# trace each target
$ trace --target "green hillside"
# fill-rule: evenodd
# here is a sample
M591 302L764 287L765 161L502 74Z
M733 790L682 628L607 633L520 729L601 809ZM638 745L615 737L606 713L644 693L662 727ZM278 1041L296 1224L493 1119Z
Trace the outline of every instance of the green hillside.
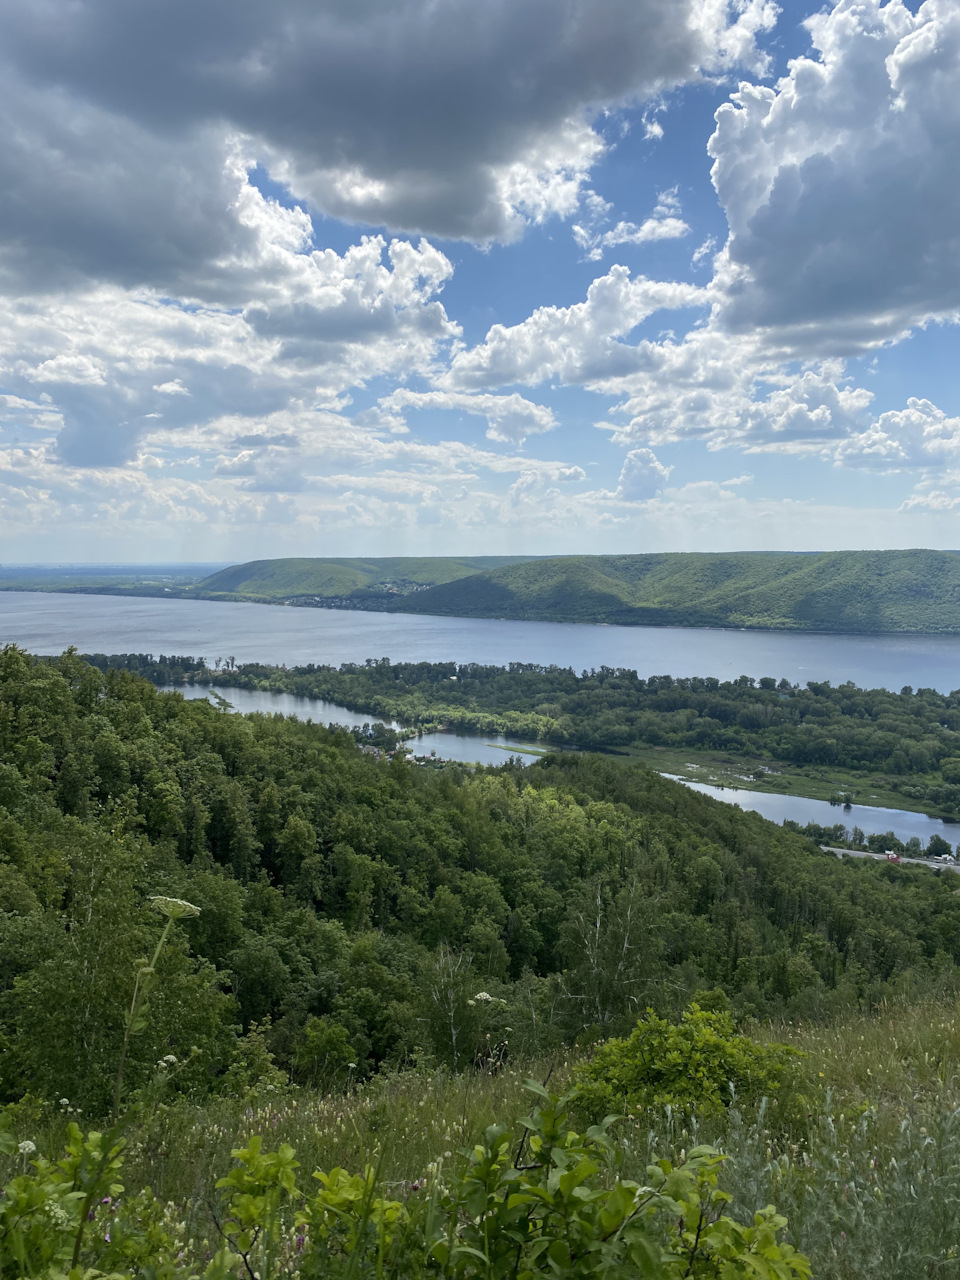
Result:
M379 760L359 749L366 736L269 715L233 716L114 668L102 672L69 651L57 660L36 659L9 645L0 656L0 1102L65 1098L94 1117L113 1106L119 1060L129 1089L145 1088L166 1053L184 1063L175 1085L195 1099L230 1084L238 1031L258 1026L282 1068L304 1083L352 1083L416 1061L441 1069L471 1068L487 1032L510 1036L511 1059L553 1053L632 1029L639 1008L678 1013L696 994L721 990L738 1017L815 1018L874 1007L904 989L941 991L960 976L960 905L956 880L922 868L838 860L793 832L628 763L573 752L547 756L528 769L511 762L496 770L418 767L400 757ZM156 897L196 904L177 928L178 944L162 965L149 1012L123 1058L125 1011L162 928Z
M215 573L181 593L209 598L383 610L439 615L612 624L752 628L863 633L895 632L960 633L960 556L953 551L911 550L813 553L670 553L608 556L500 557L292 558L248 562Z
M446 584L478 573L516 564L530 557L399 557L366 559L352 558L290 558L254 561L228 568L212 575L197 585L196 595L250 599L272 602L297 599L340 600L362 604L367 596L376 596L382 608L382 597L403 596L440 584Z
M815 553L750 553L728 554L687 553L553 558L514 564L433 587L395 605L406 611L430 614L631 625L715 626L845 632L960 632L960 556L950 551L900 550Z

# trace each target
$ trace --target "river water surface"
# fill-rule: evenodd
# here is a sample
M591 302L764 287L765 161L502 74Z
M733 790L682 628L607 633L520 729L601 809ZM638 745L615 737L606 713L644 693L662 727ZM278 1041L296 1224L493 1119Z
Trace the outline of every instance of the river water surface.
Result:
M743 809L756 811L763 817L778 823L788 819L803 825L810 823L831 826L841 823L850 831L855 825L867 834L892 832L904 843L913 836L919 837L925 847L932 835L937 834L954 846L960 837L960 823L951 823L919 813L873 806L854 805L847 809L824 801L796 796L725 788L679 779L691 788L725 802L737 805Z
M784 677L793 682L851 680L862 687L932 687L945 692L960 687L960 636L855 636L707 629L627 627L456 618L286 607L239 603L0 591L0 643L15 642L36 653L56 653L73 644L83 652L146 652L203 656L211 663L219 655L280 665L335 664L385 656L395 661L456 661L505 665L511 662L552 663L579 671L603 665L635 669L640 675L707 676L729 679L740 675Z
M218 686L214 691L198 685L164 686L165 691L175 689L189 699L207 698L215 703L217 693L238 713L262 712L269 714L278 713L325 725L336 724L351 727L377 721L395 729L403 727L397 721L351 710L334 702L281 693ZM545 750L544 746L496 735L473 735L460 732L445 731L420 734L405 741L404 745L416 756L434 755L442 759L489 765L505 764L512 754L527 761L535 759Z

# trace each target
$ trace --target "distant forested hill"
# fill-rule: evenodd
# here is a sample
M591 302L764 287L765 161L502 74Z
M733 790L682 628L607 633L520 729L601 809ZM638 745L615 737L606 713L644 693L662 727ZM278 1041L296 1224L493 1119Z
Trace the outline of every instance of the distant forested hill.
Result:
M403 596L440 584L446 584L481 572L513 565L531 559L527 557L474 557L306 558L290 558L254 561L230 567L212 575L199 584L196 593L208 598L212 596L273 602L336 603L360 607L373 603L379 608L384 607L384 597Z
M956 551L913 550L813 553L679 553L553 557L519 556L348 558L291 558L253 561L222 569L201 579L185 565L178 576L164 568L133 572L64 573L45 571L0 573L0 589L197 598L455 616L586 623L743 628L859 633L960 633L960 556Z
M435 587L402 602L403 610L427 614L633 625L714 626L844 632L960 632L960 556L951 551L905 550L836 552L809 554L773 553L708 554L702 553L559 557L509 565Z

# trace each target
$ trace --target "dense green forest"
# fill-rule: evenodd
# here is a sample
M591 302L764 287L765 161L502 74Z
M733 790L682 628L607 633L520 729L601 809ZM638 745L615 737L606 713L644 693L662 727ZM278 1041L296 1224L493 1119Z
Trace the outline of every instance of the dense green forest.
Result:
M828 857L804 836L709 799L630 762L566 751L527 767L425 769L364 754L350 733L271 715L239 716L158 688L138 673L196 675L200 660L127 655L123 666L33 657L10 645L0 653L0 1105L0 1274L49 1280L73 1273L148 1280L348 1276L365 1280L488 1280L491 1272L535 1276L807 1277L801 1249L828 1280L952 1274L958 1177L960 897L948 872ZM625 1118L590 1129L592 1112L613 1105ZM521 1087L531 1071L567 1098Z
M149 1027L129 1064L133 1080L165 1053L195 1055L184 1079L215 1088L234 1059L237 1031L261 1024L281 1065L301 1080L331 1080L421 1058L463 1066L490 1034L529 1054L625 1027L641 1004L679 1008L697 991L723 989L739 1016L813 1015L869 1004L905 984L922 985L953 969L960 954L960 898L931 871L843 863L797 835L633 766L578 753L547 757L531 768L428 771L363 755L350 735L276 716L235 716L156 688L130 672L101 671L72 654L40 662L11 647L0 659L0 885L0 1020L2 1089L8 1098L29 1090L101 1105L135 960L161 928L149 895L182 897L202 910L179 926Z
M128 664L160 682L185 678L215 685L270 690L335 701L361 713L395 719L419 729L447 727L487 734L500 733L557 747L644 754L649 761L669 752L667 759L732 761L733 780L770 789L874 802L879 789L888 803L956 816L960 811L960 690L944 695L932 689L863 690L850 683L808 682L804 687L770 677L720 681L715 678L639 677L634 670L602 668L577 674L569 668L520 663L504 667L449 663L391 663L385 659L332 667L305 666L287 670L256 664L190 675L177 665L157 665L149 655L93 656L98 665Z
M673 553L603 556L448 558L367 561L313 559L258 561L232 567L198 583L186 593L224 598L382 609L428 614L610 624L753 628L843 632L960 632L960 557L954 551L904 550L816 553Z

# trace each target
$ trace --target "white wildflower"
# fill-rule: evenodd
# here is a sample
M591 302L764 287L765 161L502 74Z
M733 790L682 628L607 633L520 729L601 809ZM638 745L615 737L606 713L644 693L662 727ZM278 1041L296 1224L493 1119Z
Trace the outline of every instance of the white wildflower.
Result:
M20 1155L29 1156L35 1154L37 1149L35 1144L29 1140L25 1140L18 1144L18 1151Z
M182 899L163 896L152 896L149 901L156 909L169 918L175 920L198 916L200 912L200 908Z
M54 1226L61 1229L69 1227L71 1224L69 1215L60 1204L53 1201L47 1201L44 1206L47 1217L50 1219Z

